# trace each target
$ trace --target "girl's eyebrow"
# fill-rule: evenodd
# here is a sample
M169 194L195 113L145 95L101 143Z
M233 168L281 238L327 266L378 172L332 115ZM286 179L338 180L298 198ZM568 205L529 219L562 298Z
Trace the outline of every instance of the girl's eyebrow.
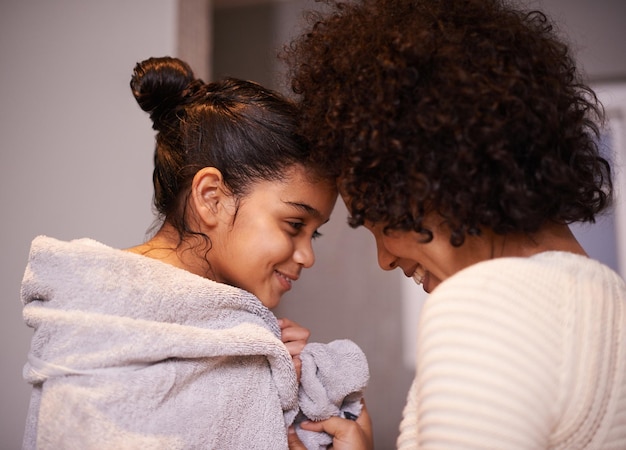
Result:
M298 210L299 211L306 213L316 218L321 220L323 219L322 215L318 210L311 206L305 203L294 202L288 201L283 202Z

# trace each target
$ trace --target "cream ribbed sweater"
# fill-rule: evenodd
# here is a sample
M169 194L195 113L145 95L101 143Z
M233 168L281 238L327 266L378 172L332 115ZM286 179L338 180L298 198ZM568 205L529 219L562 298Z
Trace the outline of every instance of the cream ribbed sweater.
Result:
M626 284L617 274L596 261L570 253L546 252L530 258L500 258L471 266L445 281L428 298L421 313L418 331L417 373L409 393L398 441L398 449L626 449Z

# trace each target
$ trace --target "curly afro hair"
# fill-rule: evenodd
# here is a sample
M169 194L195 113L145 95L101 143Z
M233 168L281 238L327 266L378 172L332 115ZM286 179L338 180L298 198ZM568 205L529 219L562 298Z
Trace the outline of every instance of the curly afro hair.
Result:
M292 89L298 95L303 113L301 131L314 147L318 158L338 177L344 198L349 198L350 226L357 227L367 221L385 224L387 229L412 230L425 234L426 242L433 236L422 224L425 213L437 212L451 229L451 245L461 245L468 234L479 234L484 227L501 234L516 232L534 233L546 222L567 223L593 220L611 202L612 186L610 165L600 154L597 142L604 111L593 92L582 80L566 43L560 39L553 24L541 11L521 11L500 0L365 0L346 2L327 0L327 13L313 13L311 28L292 42L283 55L289 65Z

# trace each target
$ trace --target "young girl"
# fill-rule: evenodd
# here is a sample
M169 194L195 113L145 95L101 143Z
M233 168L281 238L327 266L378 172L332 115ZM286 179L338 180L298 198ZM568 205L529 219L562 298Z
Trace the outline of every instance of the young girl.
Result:
M34 239L22 287L25 322L35 330L24 376L33 386L23 448L260 448L287 448L287 430L298 410L297 399L299 354L308 339L309 331L286 319L279 322L270 311L314 261L312 242L319 227L328 220L337 197L335 186L309 158L308 150L294 133L296 112L290 102L254 83L233 79L206 84L196 79L187 64L175 58L152 58L137 64L131 82L132 91L141 108L149 113L157 134L154 161L154 202L162 226L149 241L124 251L87 239L64 242L42 236Z

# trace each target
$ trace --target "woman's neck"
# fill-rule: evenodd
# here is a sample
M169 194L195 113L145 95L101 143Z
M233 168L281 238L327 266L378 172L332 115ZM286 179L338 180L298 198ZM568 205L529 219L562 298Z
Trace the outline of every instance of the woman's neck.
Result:
M550 223L543 226L538 232L530 234L519 234L497 235L494 237L493 257L504 256L523 256L527 257L548 251L562 251L581 255L588 256L586 252L577 240L567 225Z

